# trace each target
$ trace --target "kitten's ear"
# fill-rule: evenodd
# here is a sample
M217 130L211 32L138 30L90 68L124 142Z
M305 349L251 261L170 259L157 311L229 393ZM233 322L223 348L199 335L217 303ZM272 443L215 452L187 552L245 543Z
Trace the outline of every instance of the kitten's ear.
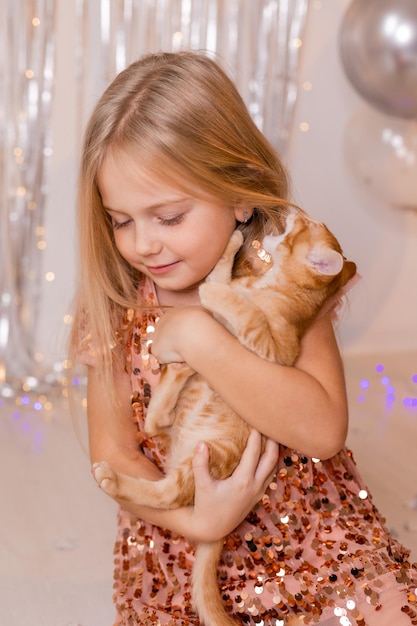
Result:
M342 270L344 262L343 256L335 250L327 248L314 248L307 257L308 264L319 273L324 275L335 276Z

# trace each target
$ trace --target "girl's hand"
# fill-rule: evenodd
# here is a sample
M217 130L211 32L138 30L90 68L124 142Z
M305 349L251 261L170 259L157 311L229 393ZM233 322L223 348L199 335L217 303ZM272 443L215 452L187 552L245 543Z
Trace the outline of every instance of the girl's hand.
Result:
M188 342L193 342L193 338L198 339L203 331L205 321L213 320L208 312L197 306L188 306L186 307L175 307L166 311L157 322L152 338L152 345L151 350L154 357L162 364L177 362L183 362L182 349Z
M225 536L235 529L262 497L276 470L279 448L278 444L269 438L266 442L265 450L261 454L261 436L257 431L252 430L245 450L239 464L231 476L224 480L214 480L210 474L208 465L209 453L208 446L202 442L197 447L193 462L195 481L195 503L192 515L193 536L198 536L200 541L215 541Z

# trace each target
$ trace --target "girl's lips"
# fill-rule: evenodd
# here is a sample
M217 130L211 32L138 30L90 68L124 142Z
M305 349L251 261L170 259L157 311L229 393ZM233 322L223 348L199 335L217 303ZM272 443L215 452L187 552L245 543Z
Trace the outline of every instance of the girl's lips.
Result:
M147 267L148 270L151 274L158 275L167 273L173 269L177 264L177 262L175 262L170 264L151 267Z

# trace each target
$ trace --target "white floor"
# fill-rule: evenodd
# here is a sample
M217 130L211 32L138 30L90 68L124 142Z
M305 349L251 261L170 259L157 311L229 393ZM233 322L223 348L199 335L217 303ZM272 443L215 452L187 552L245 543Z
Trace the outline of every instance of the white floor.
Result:
M54 391L42 398L21 395L10 399L0 398L0 462L3 470L0 480L1 507L0 528L0 624L6 626L111 626L114 614L111 602L112 582L112 552L116 507L95 485L89 473L88 459L75 435L66 401ZM379 507L387 518L389 527L412 551L413 560L417 560L417 383L412 378L417 372L417 354L345 358L351 414L349 441L363 475ZM378 365L384 366L384 372L375 371ZM85 434L81 438L85 445Z
M32 397L29 406L16 406L15 401L7 400L0 408L0 461L3 471L0 480L0 491L2 499L0 523L0 626L109 626L113 623L114 612L111 601L112 589L112 553L115 524L116 505L98 489L89 472L88 458L77 439L66 400L53 394L47 397L53 405L52 409L35 410Z
M361 356L353 358L345 358L345 366L350 409L350 427L348 441L362 475L367 483L376 504L386 517L388 528L403 544L411 550L411 559L417 562L417 353L410 353L401 354Z

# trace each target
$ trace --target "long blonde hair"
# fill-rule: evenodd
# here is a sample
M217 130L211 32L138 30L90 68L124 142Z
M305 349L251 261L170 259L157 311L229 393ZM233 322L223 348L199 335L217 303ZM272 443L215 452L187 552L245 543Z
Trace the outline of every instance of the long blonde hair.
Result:
M288 204L288 176L278 155L253 122L243 101L232 82L218 64L200 52L185 52L149 54L132 64L118 75L97 103L86 129L79 176L78 201L79 251L80 258L78 291L76 295L73 330L70 341L70 358L74 358L79 347L81 327L87 325L95 351L101 357L98 361L109 375L113 360L112 348L121 319L127 308L135 306L139 277L120 255L115 245L112 228L102 204L96 177L104 160L113 151L123 151L138 163L176 183L181 180L185 187L190 183L222 200L254 207L253 218L244 226L245 243L236 260L235 271L237 275L244 272L246 253L253 240L262 238L265 232L281 231L282 212Z

